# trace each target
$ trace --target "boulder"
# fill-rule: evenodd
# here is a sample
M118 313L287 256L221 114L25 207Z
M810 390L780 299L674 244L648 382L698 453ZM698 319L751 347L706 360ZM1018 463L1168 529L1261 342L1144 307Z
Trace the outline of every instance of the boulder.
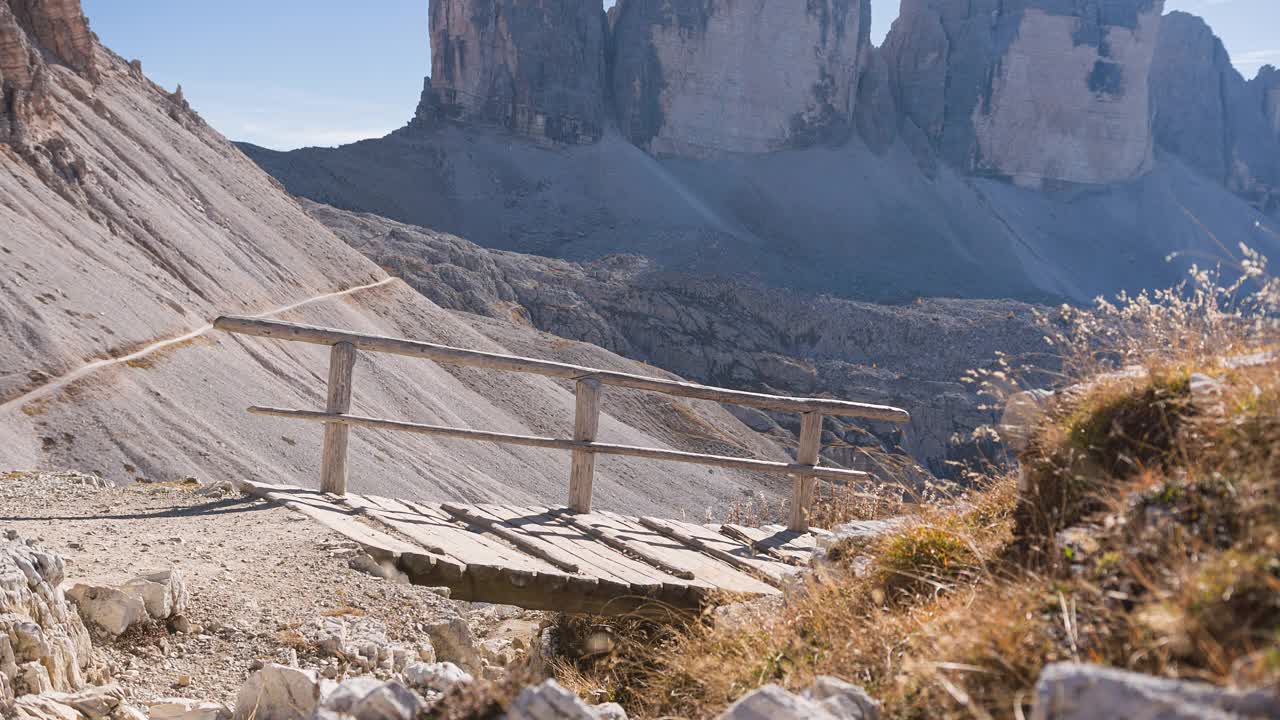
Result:
M325 717L334 714L350 716L358 720L414 720L425 707L425 700L399 682L383 682L367 676L350 679L342 683L324 698L318 709L316 717Z
M801 693L805 698L816 702L834 717L850 720L877 720L880 716L880 704L861 687L830 676L819 676L811 688Z
M477 674L483 669L483 662L474 638L466 621L457 615L427 624L424 629L433 647L437 660L450 662L473 674Z
M73 692L81 689L92 666L89 634L80 617L68 602L60 586L64 575L64 560L30 541L15 538L0 544L0 705L19 696L51 691Z
M621 707L613 703L596 706L588 705L570 691L562 687L554 679L548 679L539 685L523 688L507 710L508 720L602 720L606 718L613 720L625 720L626 714Z
M171 568L144 572L130 580L124 586L125 591L135 594L141 599L150 617L156 620L166 620L185 612L188 600L188 595L182 575L177 569Z
M1146 720L1260 720L1280 717L1280 700L1274 692L1229 690L1202 683L1156 677L1089 664L1057 663L1044 668L1036 686L1032 720L1119 720L1123 718L1142 718Z
M148 709L150 720L229 720L232 715L231 710L221 703L183 698L168 698L152 702Z
M76 606L81 616L85 621L111 636L117 636L125 632L130 626L140 623L149 618L145 603L139 595L111 585L92 583L77 583L68 590L67 596Z
M269 664L249 677L239 691L233 716L234 720L302 720L309 717L317 708L322 694L320 679L316 672L275 664Z
M188 601L188 595L180 572L175 569L164 569L145 572L123 582L89 581L74 584L66 594L76 605L82 618L111 636L119 636L131 626L148 620L165 621L182 614Z
M720 716L720 720L880 720L880 705L861 688L827 675L816 679L814 686L798 694L791 693L777 685L771 684L760 688L744 696L732 705Z

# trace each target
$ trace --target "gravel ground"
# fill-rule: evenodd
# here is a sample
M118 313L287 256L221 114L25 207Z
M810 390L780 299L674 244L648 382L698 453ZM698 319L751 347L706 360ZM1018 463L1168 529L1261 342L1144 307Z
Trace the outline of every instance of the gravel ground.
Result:
M342 673L338 661L299 641L297 629L308 627L323 615L351 615L383 621L389 640L415 645L422 641L426 624L462 616L479 639L491 634L499 624L517 617L536 625L540 615L510 608L449 601L429 589L394 583L352 570L347 563L356 548L342 537L287 509L237 495L205 497L197 493L198 485L138 484L122 487L98 487L75 474L0 473L0 531L14 531L64 555L67 561L66 589L79 580L124 580L144 570L173 567L182 572L191 599L185 616L194 627L186 634L155 628L111 640L95 637L95 650L114 678L140 703L163 697L187 697L231 703L248 673L261 662L298 662L331 675Z

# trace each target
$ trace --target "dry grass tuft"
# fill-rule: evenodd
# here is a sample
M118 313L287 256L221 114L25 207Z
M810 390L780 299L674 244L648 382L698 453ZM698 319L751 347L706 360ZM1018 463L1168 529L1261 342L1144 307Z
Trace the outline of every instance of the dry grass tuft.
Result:
M569 650L556 675L592 701L619 700L635 718L713 717L744 693L771 681L798 690L823 673L859 683L884 703L887 718L1024 717L1039 671L1052 661L1075 660L1223 684L1280 685L1280 357L1242 365L1227 359L1280 346L1275 319L1280 306L1280 283L1261 274L1261 260L1247 253L1242 267L1258 292L1244 297L1245 283L1217 287L1218 278L1199 271L1188 287L1103 305L1093 314L1070 310L1045 320L1060 331L1054 342L1063 356L1065 388L1033 434L1021 468L996 475L972 491L930 506L884 503L851 494L838 501L830 520L906 515L903 525L868 548L852 545L835 554L841 561L812 573L776 607L768 607L746 621L716 622L713 615L668 622L613 621L611 649L590 654ZM986 387L1009 387L1014 371L1006 368L972 378ZM1196 372L1217 379L1208 395L1191 392ZM587 638L600 621L584 619L565 635ZM755 508L737 511L740 520L769 515Z

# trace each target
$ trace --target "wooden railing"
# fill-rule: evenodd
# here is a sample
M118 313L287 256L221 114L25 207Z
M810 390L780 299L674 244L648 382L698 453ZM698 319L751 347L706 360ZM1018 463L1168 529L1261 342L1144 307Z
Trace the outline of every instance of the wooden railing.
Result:
M572 451L568 508L576 513L590 513L595 455L627 456L792 475L793 481L789 528L806 531L817 479L863 480L869 477L865 472L818 466L824 415L865 418L898 423L910 421L908 412L893 407L819 398L795 398L739 391L542 360L455 348L441 345L247 317L219 317L213 327L232 333L331 346L326 408L324 412L251 406L250 413L325 423L321 468L321 490L341 495L346 492L348 439L351 426ZM435 362L541 375L576 381L576 407L573 439L545 438L421 424L351 415L352 378L358 350L427 359ZM596 441L599 423L601 388L607 385L777 411L801 413L801 430L795 463L791 463L601 443Z

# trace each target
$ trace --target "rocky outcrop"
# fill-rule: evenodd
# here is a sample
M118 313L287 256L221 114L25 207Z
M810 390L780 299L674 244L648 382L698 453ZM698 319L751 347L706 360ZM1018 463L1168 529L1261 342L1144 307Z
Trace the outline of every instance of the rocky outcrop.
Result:
M97 69L95 59L95 40L89 29L89 23L82 10L80 0L7 0L19 24L31 34L38 45L50 52L59 60L90 79L97 79Z
M1148 78L1156 46L1163 0L1088 0L1079 4L1055 0L1032 0L1009 4L992 0L957 3L944 0L908 0L884 45L905 119L924 131L944 157L954 165L983 174L1008 177L1021 184L1038 186L1047 181L1098 185L1128 180L1147 173L1153 162Z
M867 43L870 7L866 0L809 0L804 4L762 0L623 0L618 6L612 29L611 82L618 124L624 135L653 154L695 157L724 152L756 153L845 139L851 124L861 50Z
M3 0L0 4L0 141L21 147L25 145L27 126L44 110L49 81L45 57L65 64L89 80L96 81L99 76L95 58L95 42L78 0Z
M83 688L92 668L90 636L74 609L69 605L61 587L64 574L64 561L61 557L31 542L14 538L0 545L0 709L22 696L52 692L74 692Z
M1156 106L1155 131L1157 144L1266 212L1280 211L1280 114L1280 73L1268 66L1252 81L1247 82L1234 67L1222 42L1200 17L1175 11L1164 18L1152 76L1153 101Z
M487 250L456 237L371 216L359 216L326 206L307 204L310 212L353 246L443 306L493 318L525 322L564 338L592 343L706 383L799 395L821 394L898 405L911 411L912 423L906 427L874 423L844 424L828 418L828 459L872 473L886 469L884 454L909 454L936 475L948 475L973 453L972 430L996 419L970 387L959 381L969 368L994 361L996 351L1034 357L1044 342L1027 305L1006 301L931 301L898 308L826 297L814 299L727 280L658 271L642 258L616 256L585 265L556 260ZM794 414L738 416L756 431L785 438L799 430ZM921 346L935 347L938 351L921 355Z
M604 124L604 16L599 2L584 0L440 0L430 3L430 24L433 76L428 79L418 114L418 122L429 121L433 115L502 127L521 135L563 143L593 142L601 136Z

